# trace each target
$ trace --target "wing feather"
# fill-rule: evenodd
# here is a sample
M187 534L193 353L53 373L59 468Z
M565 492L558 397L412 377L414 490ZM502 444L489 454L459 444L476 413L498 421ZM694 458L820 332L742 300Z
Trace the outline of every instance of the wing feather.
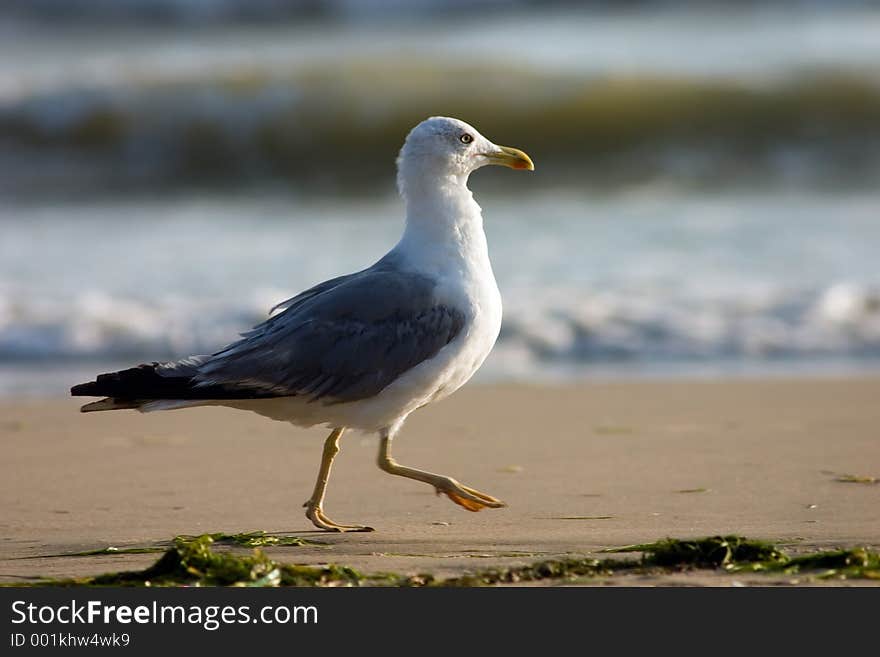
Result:
M381 269L361 272L323 284L292 299L283 311L243 335L242 339L214 355L199 367L194 380L198 386L221 386L225 389L236 388L263 395L305 396L313 400L349 402L375 395L406 371L435 355L459 334L466 321L461 311L436 300L434 280L421 275Z

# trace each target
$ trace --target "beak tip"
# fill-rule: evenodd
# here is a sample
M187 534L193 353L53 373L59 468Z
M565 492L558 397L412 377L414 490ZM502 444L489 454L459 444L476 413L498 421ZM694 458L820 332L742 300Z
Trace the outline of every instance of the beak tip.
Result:
M535 167L530 157L524 152L515 148L500 146L498 154L492 154L495 156L491 163L500 164L518 170L523 170L534 171Z

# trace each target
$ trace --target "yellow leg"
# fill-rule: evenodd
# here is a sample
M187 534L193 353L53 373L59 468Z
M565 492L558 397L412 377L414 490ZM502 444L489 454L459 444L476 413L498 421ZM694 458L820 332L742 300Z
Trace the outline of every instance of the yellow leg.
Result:
M369 532L374 530L370 527L357 525L340 525L327 518L323 511L323 502L333 460L339 450L339 440L346 428L342 427L333 430L325 441L319 473L312 496L304 505L306 509L306 516L319 528L327 531L344 532Z
M390 430L383 430L380 435L381 440L378 464L381 469L391 474L408 478L427 483L435 487L437 494L445 494L454 502L468 510L476 512L486 508L500 508L506 506L505 503L491 496L466 486L449 477L399 465L391 456L390 449L393 435Z

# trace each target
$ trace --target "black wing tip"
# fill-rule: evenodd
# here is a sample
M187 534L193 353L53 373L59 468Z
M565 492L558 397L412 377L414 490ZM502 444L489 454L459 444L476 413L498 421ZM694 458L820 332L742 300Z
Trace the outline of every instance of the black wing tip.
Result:
M113 408L131 408L135 406L122 406L137 401L162 399L169 400L242 399L254 399L280 396L276 393L249 389L239 386L226 386L222 384L198 386L190 376L164 376L156 372L156 367L161 363L156 362L148 364L143 364L124 370L98 375L94 381L78 384L70 389L71 396L84 396L107 397L118 405ZM102 405L98 408L87 408L93 405L88 403L86 410L109 410Z
M128 369L97 375L96 380L79 384L71 387L70 392L71 396L112 396L116 388L132 381L134 377L141 377L154 373L159 362L145 363Z
M71 396L99 396L95 391L97 388L97 380L89 382L78 384L70 388L70 392Z

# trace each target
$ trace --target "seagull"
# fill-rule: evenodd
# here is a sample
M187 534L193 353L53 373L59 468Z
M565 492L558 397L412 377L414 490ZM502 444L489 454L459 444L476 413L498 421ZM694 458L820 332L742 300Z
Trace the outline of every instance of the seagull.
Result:
M445 476L401 465L392 458L391 447L406 418L415 410L450 395L472 377L489 354L500 332L503 307L489 257L481 210L467 186L470 173L489 164L534 171L532 160L520 149L495 145L470 125L458 119L438 116L425 119L409 132L397 160L397 184L406 208L405 228L399 241L386 255L365 270L327 280L273 307L267 320L241 335L239 340L211 355L199 355L172 362L156 362L97 376L97 380L73 386L71 395L106 397L81 407L82 412L128 409L144 412L216 405L251 411L266 417L304 427L323 425L332 429L324 444L318 477L311 497L304 505L308 519L322 531L373 531L370 526L337 524L325 515L323 503L332 463L347 428L380 435L378 466L386 472L428 484L468 511L504 507L504 502Z

